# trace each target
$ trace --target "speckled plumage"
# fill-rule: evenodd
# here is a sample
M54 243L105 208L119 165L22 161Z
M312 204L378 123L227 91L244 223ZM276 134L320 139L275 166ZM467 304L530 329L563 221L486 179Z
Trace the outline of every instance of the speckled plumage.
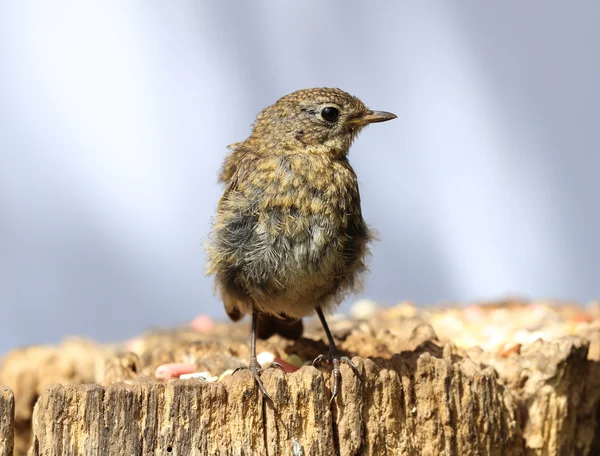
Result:
M393 114L369 110L359 99L339 89L318 88L301 90L283 97L258 115L249 138L233 145L220 174L225 190L219 202L212 232L208 245L208 274L215 274L215 284L228 314L235 322L248 312L253 315L252 344L256 336L267 337L276 332L292 339L302 334L301 318L317 311L329 339L336 380L333 395L337 394L340 360L354 366L348 359L340 356L325 322L322 308L339 303L345 294L356 289L361 274L366 269L365 260L371 235L362 215L357 178L347 158L348 151L355 137L365 125L395 118ZM250 367L264 395L268 396L258 376L260 370L253 353Z
M324 155L307 156L294 154L257 157L248 152L240 162L219 204L212 246L210 250L211 270L216 272L217 285L229 314L248 311L253 305L262 312L300 318L311 313L317 304L323 305L352 288L358 273L364 270L364 259L369 233L361 214L359 192L355 174L345 158L334 158Z
M316 306L339 302L346 292L353 291L358 283L359 274L365 270L364 262L370 235L362 216L357 178L347 159L347 152L360 127L346 127L345 120L359 116L368 110L360 100L338 89L309 89L295 92L282 98L258 115L252 134L246 141L233 145L220 176L226 187L219 204L209 249L209 273L216 273L216 284L228 313L235 318L254 307L265 313L298 318L311 314ZM324 103L340 106L340 122L333 128L323 124L310 112Z

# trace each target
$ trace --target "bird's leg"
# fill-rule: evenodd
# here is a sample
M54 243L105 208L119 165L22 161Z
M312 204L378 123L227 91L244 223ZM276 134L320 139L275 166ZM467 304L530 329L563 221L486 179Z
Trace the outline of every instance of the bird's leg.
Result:
M320 306L315 309L328 339L329 347L329 351L327 356L320 354L313 362L313 367L324 362L332 364L334 381L330 403L332 402L339 392L339 387L341 379L340 364L343 363L349 366L359 380L360 376L358 370L350 358L341 355L337 347L327 324L321 307Z
M256 352L257 321L259 313L254 308L252 313L251 334L251 346L250 363L248 368L251 372L263 396L273 404L273 400L266 390L260 377L260 375L264 370L258 362ZM269 367L279 368L284 369L278 362L272 362ZM246 369L245 367L241 367L234 370L234 373L242 369Z

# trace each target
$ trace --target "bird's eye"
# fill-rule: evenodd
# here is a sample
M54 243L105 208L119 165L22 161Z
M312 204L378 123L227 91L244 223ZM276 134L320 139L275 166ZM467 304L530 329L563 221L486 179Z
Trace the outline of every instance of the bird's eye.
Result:
M339 115L339 111L337 108L330 106L325 106L321 111L321 115L323 119L329 122L334 122L338 119Z

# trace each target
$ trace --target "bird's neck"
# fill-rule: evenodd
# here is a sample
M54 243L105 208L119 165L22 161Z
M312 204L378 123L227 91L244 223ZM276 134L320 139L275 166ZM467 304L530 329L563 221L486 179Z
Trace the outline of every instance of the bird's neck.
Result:
M300 154L326 156L337 159L346 158L353 139L352 137L344 138L337 138L329 139L321 143L313 144L304 142L301 138L294 138L276 141L270 140L265 140L251 136L243 143L249 148L255 151L260 155L268 156L279 155L289 155Z

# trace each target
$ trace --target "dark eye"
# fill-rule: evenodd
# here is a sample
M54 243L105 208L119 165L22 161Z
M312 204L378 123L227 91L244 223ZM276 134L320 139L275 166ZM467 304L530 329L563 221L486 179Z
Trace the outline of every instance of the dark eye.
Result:
M334 122L338 119L339 115L339 110L336 108L331 106L327 106L322 109L321 114L322 118L330 122Z

